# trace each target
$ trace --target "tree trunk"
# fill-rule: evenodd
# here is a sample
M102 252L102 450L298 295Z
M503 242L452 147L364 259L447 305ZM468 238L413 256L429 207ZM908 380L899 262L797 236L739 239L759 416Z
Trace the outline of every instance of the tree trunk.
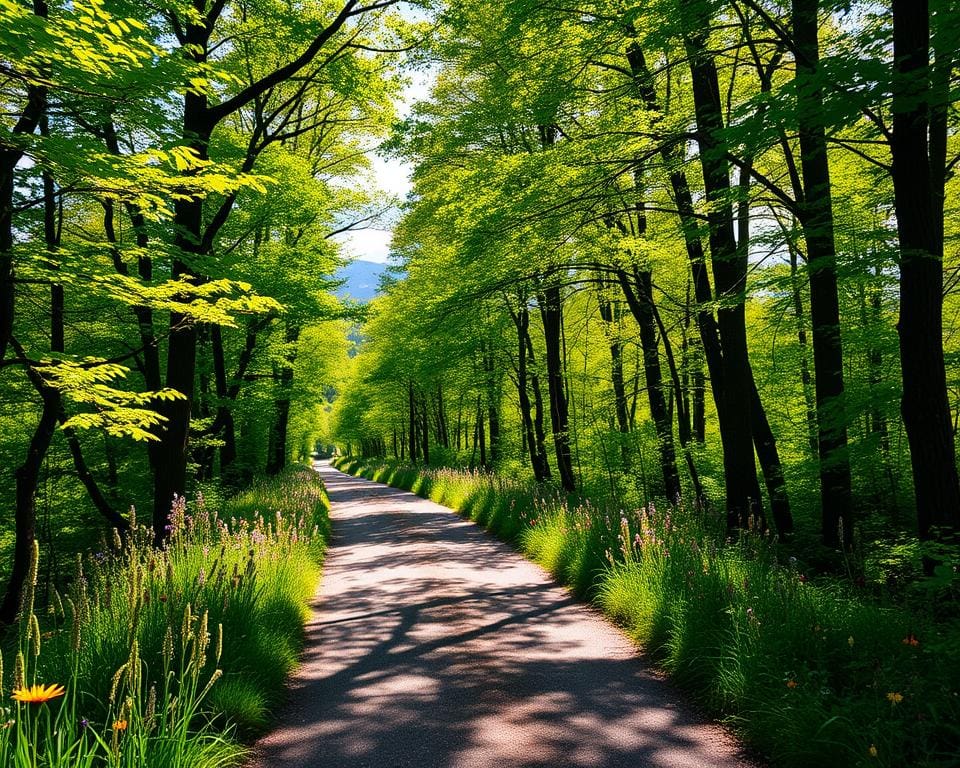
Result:
M280 373L278 394L275 399L275 418L272 441L273 453L268 459L266 470L268 475L277 475L285 468L287 460L287 451L289 416L296 355L296 345L299 339L300 327L294 323L289 323L286 328L285 339L286 348L282 369Z
M450 448L449 433L447 423L444 399L443 394L442 383L438 381L437 386L437 408L438 430L438 442L446 448Z
M650 305L663 345L665 356L673 385L673 393L677 408L678 436L694 492L696 509L703 509L707 501L699 476L690 446L691 438L691 427L688 409L690 404L683 396L684 390L681 378L672 348L671 341L656 305L651 300Z
M817 82L819 63L819 0L792 0L793 35L797 51L796 59L797 119L804 194L797 210L807 246L818 431L818 444L822 521L821 536L825 545L832 547L852 545L851 477L847 448L847 432L844 402L843 360L837 284L835 244L830 175L824 124L822 93Z
M29 572L36 533L36 494L39 483L41 467L50 445L56 426L60 403L59 393L55 389L41 384L42 411L32 436L24 463L15 470L14 544L13 561L7 588L0 610L0 623L9 625L15 621L19 609L23 588Z
M500 436L499 397L494 356L483 341L481 348L481 353L485 379L487 415L489 430L489 438L490 460L491 466L495 466L500 456Z
M409 450L411 463L415 464L418 462L419 446L418 430L417 426L418 422L417 414L415 390L412 379L408 385L408 405L409 427Z
M428 417L428 411L424 397L421 402L420 412L421 416L420 434L421 440L421 451L424 464L428 466L430 462L429 453L429 445L430 439Z
M941 232L937 231L938 218L928 145L929 73L929 5L927 0L893 0L893 52L895 63L893 103L892 173L900 251L900 315L898 327L903 388L901 410L911 453L919 534L924 540L948 535L960 528L960 492L947 393L943 348Z
M569 439L569 419L563 372L562 327L563 321L561 292L559 286L553 285L544 289L538 301L540 310L546 347L546 359L551 422L558 471L563 489L572 494L576 489Z
M546 459L545 449L541 452L543 441L538 441L535 435L533 418L531 414L531 403L528 390L528 358L527 349L529 342L529 314L525 299L521 298L519 309L516 313L511 309L511 316L517 329L518 347L517 382L519 406L522 424L524 449L529 452L531 465L536 482L542 482L550 478L550 469ZM538 415L542 419L542 403Z
M600 315L605 324L611 359L611 380L614 396L614 411L618 433L622 435L628 434L630 430L628 407L623 370L623 347L620 336L620 319L621 311L618 305L603 295L604 288L602 285L598 298ZM629 469L629 447L625 439L620 440L621 463L624 469Z
M526 344L527 354L531 367L530 372L530 384L534 397L534 444L544 480L548 481L552 479L552 475L546 443L545 424L545 412L539 374L536 370L536 362L532 340L529 333L529 312L525 304L521 309L523 321L522 328L522 334Z
M709 207L708 218L712 269L717 295L724 302L718 310L717 319L722 346L723 409L725 416L720 425L724 454L727 524L729 530L748 527L752 521L763 530L763 510L754 457L751 413L753 380L750 371L746 332L744 292L746 288L747 262L746 249L738 249L735 236L729 172L725 146L722 141L723 119L722 104L716 64L706 48L705 24L686 39L698 133L699 155Z
M480 467L488 468L487 457L484 418L484 414L481 397L478 395L476 418L476 426L479 448Z
M175 496L186 494L189 431L193 398L197 351L197 330L193 322L181 312L172 311L170 315L166 375L166 386L182 394L183 398L160 402L158 409L167 420L160 436L154 473L153 527L155 539L161 543L167 536L171 505ZM203 200L191 198L175 202L173 225L175 251L198 256L203 250ZM208 159L208 145L214 125L208 113L206 96L189 90L184 96L183 135L187 144L202 161ZM202 25L189 24L187 28L187 42L197 47L191 55L199 64L206 60L206 47L209 31ZM199 280L190 263L174 257L171 277Z
M788 243L790 255L791 287L793 298L794 312L797 325L797 334L800 356L801 382L805 404L808 441L811 456L816 458L819 452L816 405L812 390L813 383L809 368L807 335L801 285L798 270L798 253L792 243Z
M664 392L658 342L658 334L652 302L652 277L650 272L634 268L633 283L624 270L618 270L618 279L632 313L639 326L649 409L658 439L658 447L665 494L671 504L677 503L682 495L673 440L672 425Z

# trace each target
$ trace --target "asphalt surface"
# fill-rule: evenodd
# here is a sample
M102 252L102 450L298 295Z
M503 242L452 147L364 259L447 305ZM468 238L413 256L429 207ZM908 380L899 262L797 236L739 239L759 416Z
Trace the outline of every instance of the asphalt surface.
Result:
M408 493L340 473L324 463L317 467L326 482L332 506L333 536L307 636L306 651L278 728L258 743L256 765L268 768L439 768L628 767L724 768L750 765L730 736L686 707L670 684L651 673L628 640L593 610L577 602L538 567L448 509Z

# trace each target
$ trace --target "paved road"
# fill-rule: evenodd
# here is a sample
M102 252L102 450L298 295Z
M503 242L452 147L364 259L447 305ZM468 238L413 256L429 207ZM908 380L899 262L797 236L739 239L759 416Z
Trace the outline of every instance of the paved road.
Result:
M264 768L496 768L624 767L729 768L749 765L728 735L686 709L671 686L649 672L625 637L551 581L543 571L450 510L409 493L345 475L324 464L317 466L330 492L334 525L323 581L307 631L307 650L279 728L258 743L258 764Z

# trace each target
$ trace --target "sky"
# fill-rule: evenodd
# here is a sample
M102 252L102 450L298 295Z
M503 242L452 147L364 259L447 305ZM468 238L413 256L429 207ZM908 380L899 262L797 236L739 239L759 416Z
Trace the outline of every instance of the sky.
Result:
M338 235L336 239L343 244L346 255L361 260L383 263L387 261L392 234L392 229L373 227L355 230ZM405 199L412 186L411 179L412 167L406 162L393 158L383 158L373 150L369 153L373 169L374 182L380 190L388 195L401 201ZM429 95L435 73L428 71L415 71L410 74L410 81L404 89L398 104L398 118L402 119L409 114L414 103L426 99Z

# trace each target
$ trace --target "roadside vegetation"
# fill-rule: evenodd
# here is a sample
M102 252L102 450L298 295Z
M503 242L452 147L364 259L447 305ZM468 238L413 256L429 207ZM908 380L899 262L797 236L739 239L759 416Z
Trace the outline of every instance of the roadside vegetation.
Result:
M819 577L768 538L748 530L728 542L718 520L684 507L646 506L627 510L564 495L559 490L483 472L458 469L415 467L395 462L346 458L337 461L339 469L412 491L454 509L510 542L584 597L592 600L683 688L728 723L754 748L778 766L872 766L944 768L955 764L960 750L960 628L955 617L960 595L932 582L921 583L908 594L894 594L854 578ZM944 612L955 616L951 622L937 620Z
M216 508L199 497L190 503L179 497L171 514L168 544L156 549L150 528L135 526L96 551L76 558L74 574L62 593L36 594L40 548L35 548L16 633L4 647L0 685L4 699L13 697L0 732L0 765L16 768L92 766L170 768L216 768L239 765L248 754L242 742L265 727L284 694L284 682L297 664L309 602L318 582L328 527L328 502L318 475L299 467L272 479L260 481Z

